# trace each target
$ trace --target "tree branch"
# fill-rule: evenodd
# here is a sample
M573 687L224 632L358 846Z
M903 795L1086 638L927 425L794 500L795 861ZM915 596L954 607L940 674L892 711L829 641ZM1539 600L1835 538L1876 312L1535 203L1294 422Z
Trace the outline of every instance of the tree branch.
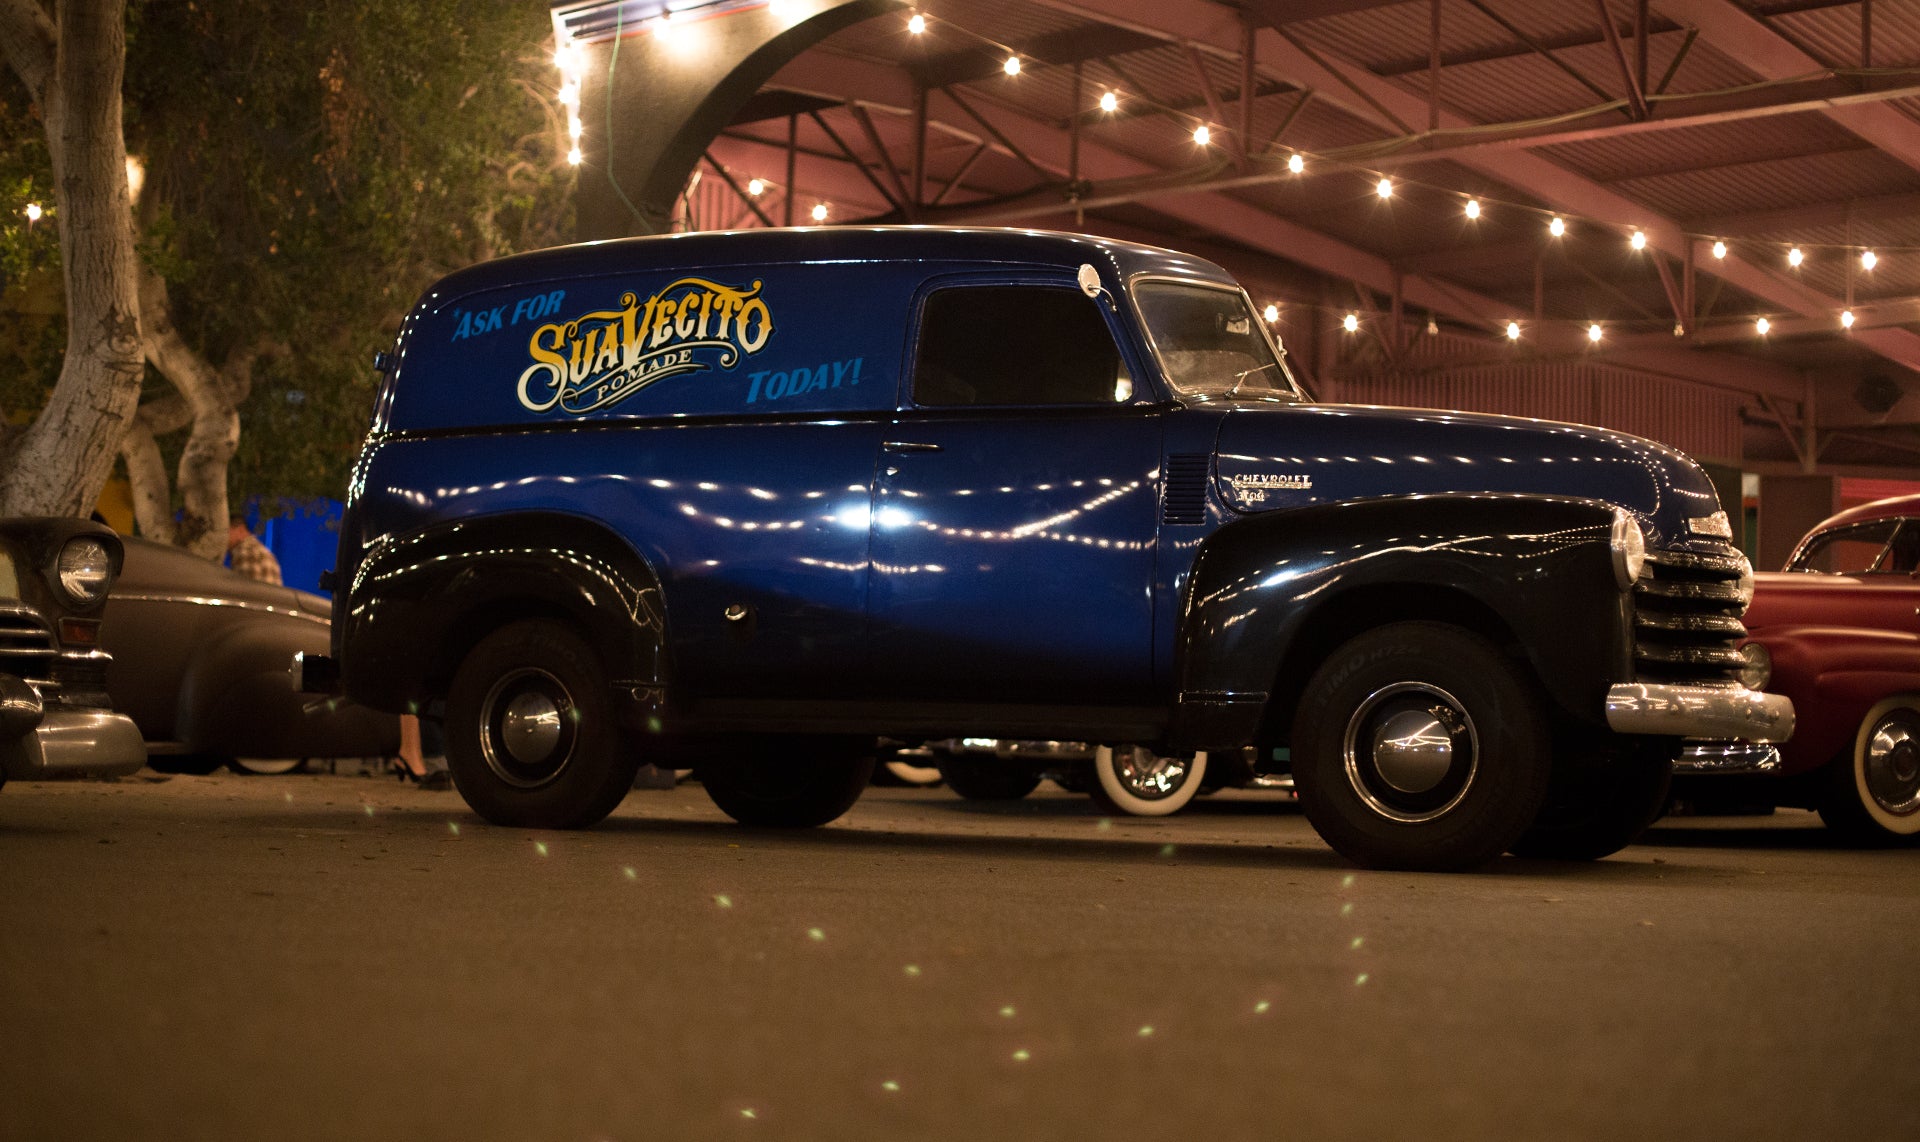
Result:
M37 0L0 0L0 44L4 44L7 59L27 88L30 96L35 102L44 102L46 86L55 64L57 35L53 22Z

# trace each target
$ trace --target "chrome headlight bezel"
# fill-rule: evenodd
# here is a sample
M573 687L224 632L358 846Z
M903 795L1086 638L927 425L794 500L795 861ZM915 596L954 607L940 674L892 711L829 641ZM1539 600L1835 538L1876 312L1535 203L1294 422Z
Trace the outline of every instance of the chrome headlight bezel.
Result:
M1645 568L1647 550L1644 530L1630 512L1615 508L1609 540L1612 557L1612 564L1617 586L1623 591L1630 591Z
M1772 668L1771 654L1762 643L1750 641L1739 647L1743 662L1738 674L1738 680L1747 690L1762 691L1771 680Z
M1751 563L1742 552L1740 556L1742 569L1737 585L1742 612L1750 605L1754 597L1756 582Z
M54 560L49 579L72 606L90 608L97 605L107 597L114 579L114 555L101 540L93 536L79 535L65 540Z

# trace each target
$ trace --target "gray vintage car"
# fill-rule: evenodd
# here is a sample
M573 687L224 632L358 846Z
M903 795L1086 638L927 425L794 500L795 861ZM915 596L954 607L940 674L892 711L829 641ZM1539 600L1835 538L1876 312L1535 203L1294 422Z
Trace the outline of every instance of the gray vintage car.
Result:
M325 597L247 578L181 549L131 537L125 539L125 566L106 606L101 644L114 656L105 679L115 707L133 717L159 767L205 773L225 763L243 772L275 772L295 768L306 759L392 756L398 750L398 719L394 715L295 692L286 668L294 652L324 653L328 646L332 604Z
M122 563L121 542L106 527L76 518L0 518L0 780L123 775L140 769L146 756L138 730L128 718L109 709L106 689L107 657L101 647L101 609Z

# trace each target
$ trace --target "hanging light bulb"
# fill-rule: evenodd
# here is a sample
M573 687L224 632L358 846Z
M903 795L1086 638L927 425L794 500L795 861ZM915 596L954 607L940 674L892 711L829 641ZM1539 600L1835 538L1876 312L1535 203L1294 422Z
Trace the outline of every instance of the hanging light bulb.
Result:
M1867 250L1862 253L1860 260L1863 268L1870 271L1877 265L1877 256L1873 250Z
M1386 177L1383 177L1378 180L1375 190L1378 197L1382 199L1389 199L1393 193L1393 185L1390 179Z
M1280 315L1280 308L1275 304L1269 303L1264 308L1262 312L1263 319L1270 324L1276 323L1279 319Z
M1521 337L1521 328L1517 322L1510 322L1506 324L1505 334L1509 340L1516 341Z
M751 178L747 185L747 191L750 196L757 197L761 196L765 190L765 185L764 181L758 178Z
M1003 70L1006 75L1011 76L1018 76L1021 71L1021 62L1017 56L1010 55L1003 64Z
M1564 236L1566 229L1566 225L1563 219L1554 216L1549 223L1549 231L1552 236L1557 237Z
M1107 91L1100 97L1099 106L1103 112L1112 113L1117 110L1118 98L1115 92Z
M1791 267L1798 267L1804 262L1804 254L1797 246L1790 249L1787 255L1787 261Z
M1357 314L1349 312L1344 318L1342 323L1343 327L1347 332L1352 333L1357 332L1359 325Z
M1843 328L1851 329L1855 323L1856 318L1853 312L1849 309L1843 311L1839 318Z
M811 209L811 217L816 222L822 222L826 221L829 212L826 204L822 203L818 203Z
M1712 248L1712 254L1717 259L1724 259L1727 255L1728 249L1725 242L1716 240Z
M1595 323L1589 326L1587 332L1587 336L1590 342L1598 343L1602 338L1603 334L1602 328L1599 324Z
M1192 136L1195 143L1202 146L1209 145L1211 140L1211 132L1209 126L1202 124L1195 129Z
M1644 250L1647 246L1648 241L1644 232L1636 229L1632 234L1630 240L1631 248L1637 251Z
M583 155L580 147L575 144L568 152L566 157L569 164L576 166L580 165L583 159Z
M584 130L582 121L575 115L570 114L568 125L569 135L576 143L583 134Z
M24 207L24 213L30 224L36 222L43 216L42 208L38 203L30 202Z
M1757 319L1755 323L1755 327L1758 333L1763 336L1769 333L1771 327L1771 323L1767 317L1762 316Z
M1477 219L1481 217L1482 209L1480 204L1477 199L1470 198L1465 205L1465 214L1470 219Z
M910 17L907 27L911 35L923 35L927 26L925 16L916 13Z
M1297 153L1293 153L1289 158L1288 163L1288 170L1292 173L1297 175L1303 172L1304 168L1304 157Z
M569 80L560 89L556 97L559 103L570 108L577 108L580 96L580 86L578 82Z

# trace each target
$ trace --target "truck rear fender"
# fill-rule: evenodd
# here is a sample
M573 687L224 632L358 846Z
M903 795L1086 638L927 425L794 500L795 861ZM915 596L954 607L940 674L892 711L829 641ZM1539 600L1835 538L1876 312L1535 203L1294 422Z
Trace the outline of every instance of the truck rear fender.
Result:
M548 617L571 622L594 644L616 685L659 686L666 681L665 620L657 575L640 554L605 526L585 517L547 512L474 517L438 523L383 543L360 562L335 614L336 644L348 696L369 706L398 712L441 696L466 653L493 629L516 619Z
M1443 621L1476 630L1528 664L1555 706L1583 722L1600 725L1608 686L1632 676L1631 605L1614 578L1609 540L1613 508L1594 501L1535 496L1462 494L1400 497L1268 513L1234 522L1212 535L1197 558L1186 590L1179 653L1181 708L1173 736L1181 744L1226 748L1230 737L1285 741L1299 694L1310 676L1337 646L1369 628L1404 620Z

